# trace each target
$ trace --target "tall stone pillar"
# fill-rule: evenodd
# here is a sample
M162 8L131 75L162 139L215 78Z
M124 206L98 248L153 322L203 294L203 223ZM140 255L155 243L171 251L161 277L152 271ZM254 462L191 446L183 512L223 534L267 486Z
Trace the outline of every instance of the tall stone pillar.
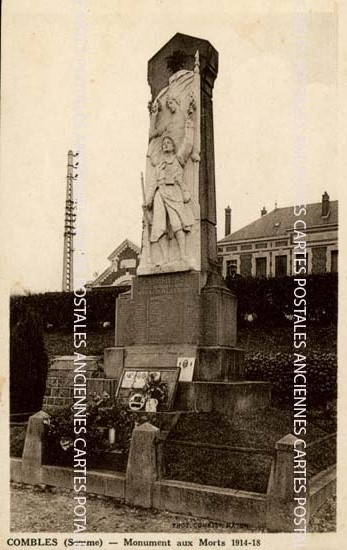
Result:
M166 87L173 72L197 70L197 51L199 60L200 86L198 107L200 111L198 118L200 122L200 148L199 181L200 222L201 272L217 271L216 206L215 177L215 169L212 96L214 83L218 73L218 51L206 40L178 33L157 52L148 62L148 78L153 100L157 97L160 91Z

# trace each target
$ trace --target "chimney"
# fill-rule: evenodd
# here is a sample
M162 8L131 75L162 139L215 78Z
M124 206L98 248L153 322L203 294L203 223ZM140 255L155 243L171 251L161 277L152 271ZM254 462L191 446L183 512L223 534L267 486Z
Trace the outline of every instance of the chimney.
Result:
M330 203L329 196L326 191L325 191L323 195L322 196L322 217L327 217L330 211Z
M231 232L231 209L229 205L227 206L229 207L225 208L225 236L229 235Z
M267 214L267 211L264 205L261 211L261 217Z

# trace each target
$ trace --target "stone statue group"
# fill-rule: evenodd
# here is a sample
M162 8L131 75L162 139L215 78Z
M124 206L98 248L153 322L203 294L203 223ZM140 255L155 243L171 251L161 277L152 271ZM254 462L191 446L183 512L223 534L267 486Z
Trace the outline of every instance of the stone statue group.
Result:
M173 248L172 244L176 242L174 260L186 269L190 267L186 244L187 235L191 232L195 219L192 197L185 173L185 167L189 158L195 161L194 152L195 113L196 109L193 94L178 97L170 93L170 89L165 89L154 101L149 103L150 118L149 141L147 156L146 189L143 188L143 206L145 223L147 227L147 238L151 265L164 267L172 264ZM182 71L177 77L176 86L180 79L191 82L193 73L189 71ZM153 261L153 250L156 245L157 252Z

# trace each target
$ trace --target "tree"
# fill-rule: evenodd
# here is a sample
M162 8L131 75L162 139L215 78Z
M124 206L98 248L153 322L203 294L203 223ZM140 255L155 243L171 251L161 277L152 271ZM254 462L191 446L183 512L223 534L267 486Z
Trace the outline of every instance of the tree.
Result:
M40 320L36 313L29 307L22 315L15 325L11 330L10 345L10 408L11 414L15 414L27 412L36 412L41 409L44 395L48 365L48 359L45 349L42 325Z

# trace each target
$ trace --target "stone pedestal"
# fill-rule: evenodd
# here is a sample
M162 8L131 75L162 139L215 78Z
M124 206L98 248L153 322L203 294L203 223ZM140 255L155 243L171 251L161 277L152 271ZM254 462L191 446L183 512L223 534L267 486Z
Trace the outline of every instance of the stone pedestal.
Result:
M123 368L132 367L175 367L179 357L196 357L194 379L207 381L234 380L243 379L243 351L236 347L236 297L221 283L201 287L202 278L200 274L193 272L134 277L132 292L119 296L117 303L116 326L116 347L105 349L105 366L106 376L119 379Z
M40 484L42 481L42 464L44 439L45 423L49 422L49 416L45 411L40 411L30 417L29 419L25 441L22 458L22 467L21 480L23 483L34 484Z
M288 434L275 444L275 455L270 474L267 493L267 503L266 526L269 531L278 532L293 532L296 527L294 520L296 518L303 517L303 512L308 525L310 514L310 499L308 496L309 492L294 493L294 486L299 487L298 483L294 484L295 470L295 462L294 464L295 451L301 452L304 457L304 450L303 443L292 434ZM297 506L297 517L295 512Z
M174 410L187 410L204 411L217 410L226 414L231 418L235 412L266 407L270 401L270 384L244 381L244 351L236 347L236 297L219 282L217 277L210 278L205 287L200 288L202 277L197 273L176 273L137 277L133 281L132 292L119 296L117 303L116 328L116 347L105 349L105 369L107 377L119 380L123 369L133 367L176 367L178 357L195 357L194 377L192 383L180 383L174 406Z
M148 507L152 507L152 499L153 485L157 478L157 461L156 450L154 442L159 433L159 429L147 422L135 428L132 435L126 474L126 504L134 506Z
M182 345L234 347L236 343L236 297L222 283L209 286L208 284L201 288L202 277L199 273L190 272L138 277L133 278L132 292L119 296L117 303L116 328L116 345L120 347L139 345L177 344Z

